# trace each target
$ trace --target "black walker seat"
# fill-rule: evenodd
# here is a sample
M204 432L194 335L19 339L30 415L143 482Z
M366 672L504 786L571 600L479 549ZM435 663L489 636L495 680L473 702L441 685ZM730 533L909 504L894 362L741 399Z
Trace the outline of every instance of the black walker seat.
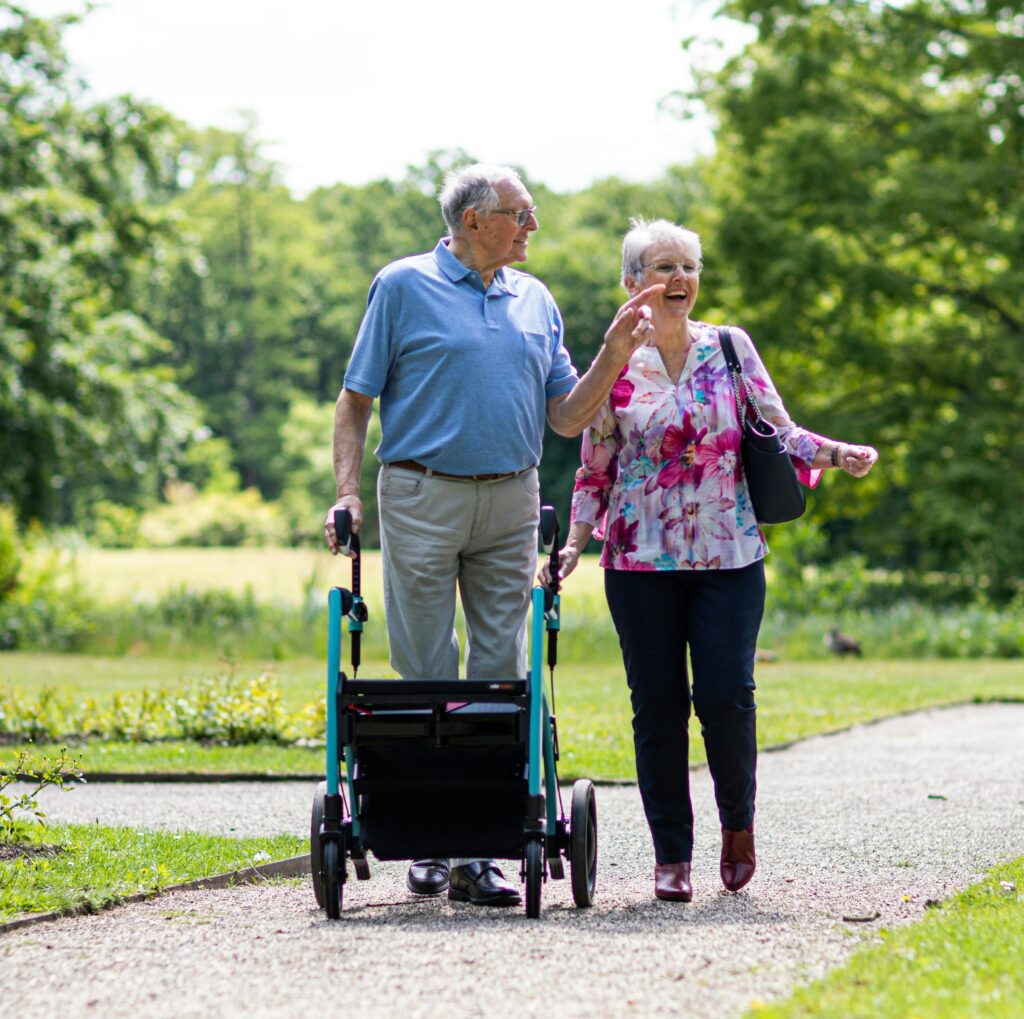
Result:
M526 681L396 681L346 682L340 710L342 742L352 747L355 764L352 789L358 799L362 841L381 860L458 856L474 856L519 859L522 853L523 815L528 788L526 775L528 703Z

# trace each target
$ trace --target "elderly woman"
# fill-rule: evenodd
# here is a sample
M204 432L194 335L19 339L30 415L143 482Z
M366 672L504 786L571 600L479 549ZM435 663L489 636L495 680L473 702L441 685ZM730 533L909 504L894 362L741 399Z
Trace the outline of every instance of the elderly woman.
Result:
M722 829L721 878L728 891L739 891L755 874L754 819L756 747L753 665L765 594L763 559L769 550L753 511L739 455L741 435L736 401L717 328L691 318L701 282L701 246L697 234L663 220L633 220L623 243L623 284L631 296L658 282L666 288L649 300L651 314L647 345L637 348L583 438L581 469L577 472L568 542L560 552L559 576L569 576L592 533L603 531L606 598L619 636L631 698L638 782L655 849L655 897L690 902L693 818L688 779L688 721L691 704L687 649L692 667L692 704L701 726ZM835 467L857 478L866 475L878 458L875 449L830 440L800 427L791 421L749 336L733 326L728 333L764 416L773 422L804 483L813 487L823 469Z

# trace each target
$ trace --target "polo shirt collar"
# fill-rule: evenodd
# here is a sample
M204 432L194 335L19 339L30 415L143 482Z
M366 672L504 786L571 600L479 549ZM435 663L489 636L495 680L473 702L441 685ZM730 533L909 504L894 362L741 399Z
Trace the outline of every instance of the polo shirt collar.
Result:
M473 271L452 254L448 246L451 240L451 236L440 239L434 250L435 258L439 268L452 282L458 282L464 279ZM492 285L499 290L512 296L518 296L517 282L514 274L505 272L505 266L496 270Z

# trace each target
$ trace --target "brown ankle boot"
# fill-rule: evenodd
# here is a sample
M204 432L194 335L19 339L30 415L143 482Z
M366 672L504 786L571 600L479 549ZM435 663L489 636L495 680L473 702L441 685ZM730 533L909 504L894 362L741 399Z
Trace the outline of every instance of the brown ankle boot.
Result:
M691 862L680 862L671 864L658 864L655 868L655 897L664 900L688 902L692 901L692 890L690 877L691 867Z
M744 887L753 877L756 867L753 827L753 822L746 829L736 832L722 828L722 847L720 867L721 878L728 891L735 892Z

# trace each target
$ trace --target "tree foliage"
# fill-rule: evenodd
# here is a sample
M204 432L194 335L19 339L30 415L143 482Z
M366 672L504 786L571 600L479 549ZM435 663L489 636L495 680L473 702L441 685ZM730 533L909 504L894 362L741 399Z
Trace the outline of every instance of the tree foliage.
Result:
M173 225L153 199L173 184L174 123L166 114L126 97L95 105L86 104L68 70L60 45L60 32L69 19L38 20L9 3L0 3L0 465L0 501L15 503L22 517L55 522L104 492L120 500L136 498L146 487L152 492L195 420L195 408L177 389L173 373L156 362L166 342L150 329L141 313L146 292L160 274L162 261L176 240Z
M621 238L632 215L662 216L697 229L706 242L699 317L741 324L753 334L796 420L825 434L879 446L883 464L863 483L833 478L815 495L812 510L828 556L855 554L871 565L957 572L1010 595L1024 569L1024 449L1015 432L1024 410L1020 294L1024 288L1024 15L1021 4L971 0L782 0L726 0L721 13L756 26L758 38L718 70L699 74L694 94L718 118L717 153L640 185L607 178L575 194L559 194L527 178L541 217L526 269L548 284L564 313L567 344L580 371L587 368L624 293L619 283ZM316 535L330 494L330 417L376 270L396 258L431 249L444 230L435 195L446 170L472 158L460 150L436 151L398 180L320 188L302 199L288 192L250 117L238 131L193 129L130 97L96 104L68 70L60 40L68 19L42 20L0 0L0 498L25 519L67 524L92 508L123 541L140 532L139 521L175 491L227 496L254 489L283 505L293 535ZM541 471L543 497L565 518L579 446L548 433ZM368 456L363 487L369 496L374 459Z
M855 502L838 483L821 502L837 545L866 549L877 562L966 571L1004 594L1021 572L1024 537L1024 448L1016 434L1024 412L1021 293L1024 288L1024 14L1020 3L926 0L903 3L734 0L721 9L758 27L758 38L719 72L703 76L697 91L717 115L719 149L709 178L714 246L732 297L801 420L839 437L872 442L881 449L883 465Z

